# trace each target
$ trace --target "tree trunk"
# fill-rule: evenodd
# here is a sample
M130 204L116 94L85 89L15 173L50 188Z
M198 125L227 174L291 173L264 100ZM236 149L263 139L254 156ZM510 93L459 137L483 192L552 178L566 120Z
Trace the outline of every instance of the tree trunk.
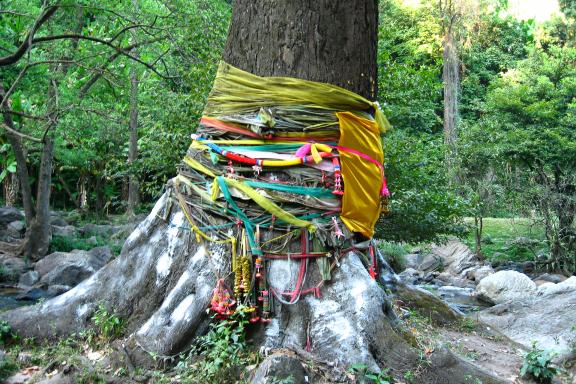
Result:
M54 151L54 130L58 122L57 110L58 106L58 85L55 79L50 79L48 87L48 113L50 125L46 130L43 140L43 144L40 167L38 173L35 216L32 221L27 226L26 233L20 251L25 258L35 261L44 256L48 251L51 239L50 212L50 199L52 183L52 174Z
M17 173L19 180L21 196L27 224L31 223L34 217L34 209L27 165L26 158L25 149L22 143L21 138L11 132L6 132L6 135L14 153L17 165ZM8 127L14 130L15 128L11 115L7 113L3 114L4 122ZM3 100L5 92L0 78L0 100Z
M4 186L5 206L10 207L16 205L19 191L19 185L20 185L17 173L9 173L6 177L4 181Z
M457 181L456 166L456 144L459 113L459 87L460 83L459 74L459 63L457 47L454 40L452 26L449 25L443 39L443 73L442 73L444 92L444 141L446 148L446 165L450 181Z
M186 219L174 196L178 196L177 185L169 182L168 191L159 200L148 217L128 238L119 257L72 290L35 308L21 308L1 315L24 337L65 336L86 328L99 302L104 302L125 320L129 339L127 343L134 357L141 350L162 357L175 357L190 345L194 337L204 332L210 320L206 312L217 279L230 274L230 257L228 247L212 242L199 242L193 232L185 229ZM273 304L274 317L267 326L259 325L253 338L255 345L267 348L309 349L311 356L344 367L360 362L376 372L382 367L392 367L396 375L422 367L417 383L467 383L469 377L477 377L485 383L500 382L490 375L459 359L445 349L431 354L429 365L423 365L418 351L410 345L391 309L389 298L379 284L390 286L385 261L379 256L378 280L372 279L358 251L341 254L331 281L324 283L320 298L308 294L292 305ZM259 75L283 75L334 83L373 98L376 91L377 0L312 1L236 0L224 60ZM295 284L299 266L292 260L273 260L267 268L270 284L280 292ZM276 228L262 232L262 241L285 233ZM196 220L213 214L195 210ZM314 269L308 279L320 279L318 272ZM249 211L255 209L255 204L243 203ZM300 249L296 241L290 249Z
M127 215L132 217L135 213L135 209L139 203L139 182L134 169L134 164L138 156L138 89L139 85L138 76L136 68L136 63L132 62L130 69L130 116L129 123L130 135L128 161L129 173L128 200ZM132 30L132 44L136 44L136 34L134 30ZM133 9L138 10L138 4L137 0L132 0ZM132 54L138 57L137 49L135 49Z

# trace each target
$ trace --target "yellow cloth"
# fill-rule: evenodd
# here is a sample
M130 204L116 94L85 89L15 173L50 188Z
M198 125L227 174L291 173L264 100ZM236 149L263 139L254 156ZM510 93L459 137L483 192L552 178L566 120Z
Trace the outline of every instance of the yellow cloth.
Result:
M351 232L359 232L370 239L374 233L374 226L380 214L380 196L383 174L378 166L356 154L351 153L340 149L341 170L345 193L343 193L341 219ZM382 164L384 159L383 150L378 126L376 122L359 117L349 112L341 112L336 114L340 124L340 135L339 146L353 149L368 156Z
M262 107L296 105L313 107L323 109L346 111L367 111L373 108L375 115L375 119L381 132L385 132L390 126L377 102L373 102L355 93L334 85L287 77L260 77L234 67L221 61L204 113L207 117L215 117L239 114Z

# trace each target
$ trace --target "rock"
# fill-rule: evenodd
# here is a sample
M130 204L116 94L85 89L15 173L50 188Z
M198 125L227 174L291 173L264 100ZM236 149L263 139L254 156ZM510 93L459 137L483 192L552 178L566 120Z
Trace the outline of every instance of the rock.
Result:
M25 225L23 221L13 221L7 225L6 232L9 235L15 238L21 238L23 234L25 229Z
M423 279L422 273L412 268L407 268L398 275L401 281L407 284L412 285L417 285L422 283Z
M544 273L535 278L534 281L537 281L550 282L555 284L560 283L566 280L568 278L565 276L560 274L556 274Z
M432 254L442 261L443 270L440 272L445 272L454 275L460 275L465 270L478 264L478 260L474 253L470 250L468 246L457 240L451 240L443 245L434 245L432 248Z
M26 373L21 373L19 372L7 378L3 383L6 384L23 384L28 383L32 376L32 374Z
M74 286L90 276L105 265L110 259L112 255L108 246L91 249L91 251L81 251L77 250L69 253L61 252L56 252L47 256L35 264L35 270L40 274L40 282L49 285L63 285Z
M87 243L91 245L95 245L94 246L98 245L98 241L96 237L94 236L92 236L86 240Z
M513 300L517 300L529 297L535 294L537 289L535 283L527 276L521 273L514 271L499 271L481 280L476 288L475 295L480 299L493 304L498 304Z
M572 343L574 342L574 318L576 311L576 290L553 293L542 296L532 295L526 298L500 304L482 311L478 313L479 320L495 328L506 336L530 349L533 341L537 342L540 349L552 350L559 353L558 360L562 361L573 357Z
M474 281L478 283L479 282L486 277L494 273L495 272L491 265L484 265L478 267L469 269L466 273L466 277L469 279Z
M17 300L24 301L37 301L41 299L45 299L49 297L48 293L43 289L36 287L27 291L16 297Z
M39 281L40 277L38 272L33 270L25 273L21 275L18 282L18 286L21 287L30 287L37 283Z
M3 272L0 276L0 281L14 282L18 280L20 274L22 273L26 266L26 264L23 259L13 256L9 254L0 254L0 268Z
M419 287L401 284L398 284L396 292L396 297L406 306L417 310L421 315L431 319L436 325L445 325L454 323L462 318L462 314L451 307L444 301L430 292Z
M74 384L78 383L77 378L72 376L66 375L62 373L57 373L57 374L49 378L44 379L37 382L37 384Z
M0 229L6 229L9 224L16 221L20 221L24 220L24 215L17 209L13 207L2 207L0 210Z
M68 226L68 222L61 217L60 216L56 216L51 218L50 223L53 226L64 227Z
M251 381L252 384L270 384L280 382L280 381L285 382L299 383L305 383L306 372L300 360L293 356L288 355L284 353L274 353L266 358L258 367Z
M572 292L576 292L576 276L571 276L571 277L557 284L551 283L552 282L547 282L539 286L537 292L539 296L545 296L552 295L560 293Z
M49 297L54 297L64 293L70 290L72 287L68 285L60 285L56 284L48 287L47 293Z
M453 286L462 288L473 287L473 283L469 280L465 278L453 275L447 272L442 272L435 277L433 281L436 285L443 286L447 285L448 286Z
M18 362L22 364L30 364L33 359L34 359L34 353L22 351L18 353Z
M412 253L404 256L406 268L417 269L422 263L424 257L422 253Z
M52 235L54 236L67 237L76 237L77 235L77 231L76 227L69 225L64 226L60 226L52 225L51 230L52 228Z

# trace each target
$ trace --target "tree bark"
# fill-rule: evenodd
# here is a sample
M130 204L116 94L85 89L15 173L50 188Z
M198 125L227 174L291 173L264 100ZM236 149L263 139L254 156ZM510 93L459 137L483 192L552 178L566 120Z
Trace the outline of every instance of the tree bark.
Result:
M14 153L17 165L17 173L20 184L20 189L25 216L26 221L28 226L32 221L35 215L32 197L32 191L30 185L25 150L20 137L7 130L6 135ZM15 128L12 117L9 113L4 113L3 116L5 124L14 131ZM0 102L5 98L5 91L0 80Z
M131 63L130 72L130 116L129 123L130 135L128 161L129 173L128 198L127 215L132 217L135 213L135 209L139 203L139 182L134 169L134 164L138 156L138 90L139 84L138 75L136 67L136 63ZM135 29L131 31L132 44L137 44L137 39ZM136 13L138 9L138 0L132 0L132 5ZM138 52L134 48L133 55L138 57Z
M450 181L457 181L456 166L456 145L459 116L459 87L460 87L458 51L454 38L453 25L451 24L446 28L446 32L443 38L443 71L442 75L444 95L444 141L446 149L445 162Z
M189 346L195 337L205 331L210 320L206 312L217 279L230 273L230 257L227 247L213 242L200 243L192 231L183 229L188 222L171 192L176 186L169 182L168 192L163 195L147 218L128 238L119 257L72 290L35 308L23 308L1 314L23 337L67 336L86 327L99 302L104 302L116 313L125 319L128 338L127 345L134 357L142 350L166 358L175 357ZM461 360L445 349L433 353L427 365L422 365L419 352L411 346L391 308L390 299L380 285L388 286L390 274L383 259L379 255L378 281L371 278L358 252L342 253L331 280L323 286L321 299L308 294L292 305L274 304L274 316L269 325L257 328L252 338L255 344L265 349L288 348L301 349L307 345L312 355L345 367L360 362L376 372L382 367L392 367L396 374L422 367L417 383L467 383L468 377L477 377L485 383L500 382L490 375ZM232 64L260 75L291 76L334 83L369 97L376 93L376 64L377 0L308 1L236 0L224 59ZM270 282L280 293L295 284L298 266L290 260L274 260L267 271ZM263 235L263 240L282 233L274 229ZM319 278L315 269L310 279ZM212 214L208 212L197 212L199 216Z
M5 206L9 207L11 206L15 206L17 202L18 194L20 189L19 186L20 185L18 175L17 173L11 173L6 176L4 182L4 186Z

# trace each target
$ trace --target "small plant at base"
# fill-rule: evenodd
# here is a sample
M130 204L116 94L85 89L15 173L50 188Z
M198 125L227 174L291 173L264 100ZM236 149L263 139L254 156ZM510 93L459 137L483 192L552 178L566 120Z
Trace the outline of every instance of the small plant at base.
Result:
M390 368L382 369L379 374L368 369L367 365L363 364L353 364L348 370L348 372L354 375L357 382L362 384L366 383L383 384L392 384L394 381L393 377L390 374Z
M248 365L250 360L246 338L246 328L249 323L249 311L247 307L239 305L233 314L224 320L215 321L210 324L210 330L206 335L199 337L190 354L184 360L179 363L179 368L183 371L183 375L188 374L205 382L216 383L229 383L234 375L234 369ZM198 361L194 361L197 356L205 357Z
M533 342L531 350L526 355L519 374L523 377L527 375L532 376L538 383L551 383L553 378L557 373L556 368L550 366L552 358L554 357L554 353L537 348L537 342Z
M17 335L13 331L9 323L5 321L0 321L0 345L5 345L17 339Z
M101 303L98 308L95 312L91 319L94 323L94 324L98 329L100 336L107 340L111 340L120 336L122 332L124 324L123 320L115 314L108 312L107 308Z

